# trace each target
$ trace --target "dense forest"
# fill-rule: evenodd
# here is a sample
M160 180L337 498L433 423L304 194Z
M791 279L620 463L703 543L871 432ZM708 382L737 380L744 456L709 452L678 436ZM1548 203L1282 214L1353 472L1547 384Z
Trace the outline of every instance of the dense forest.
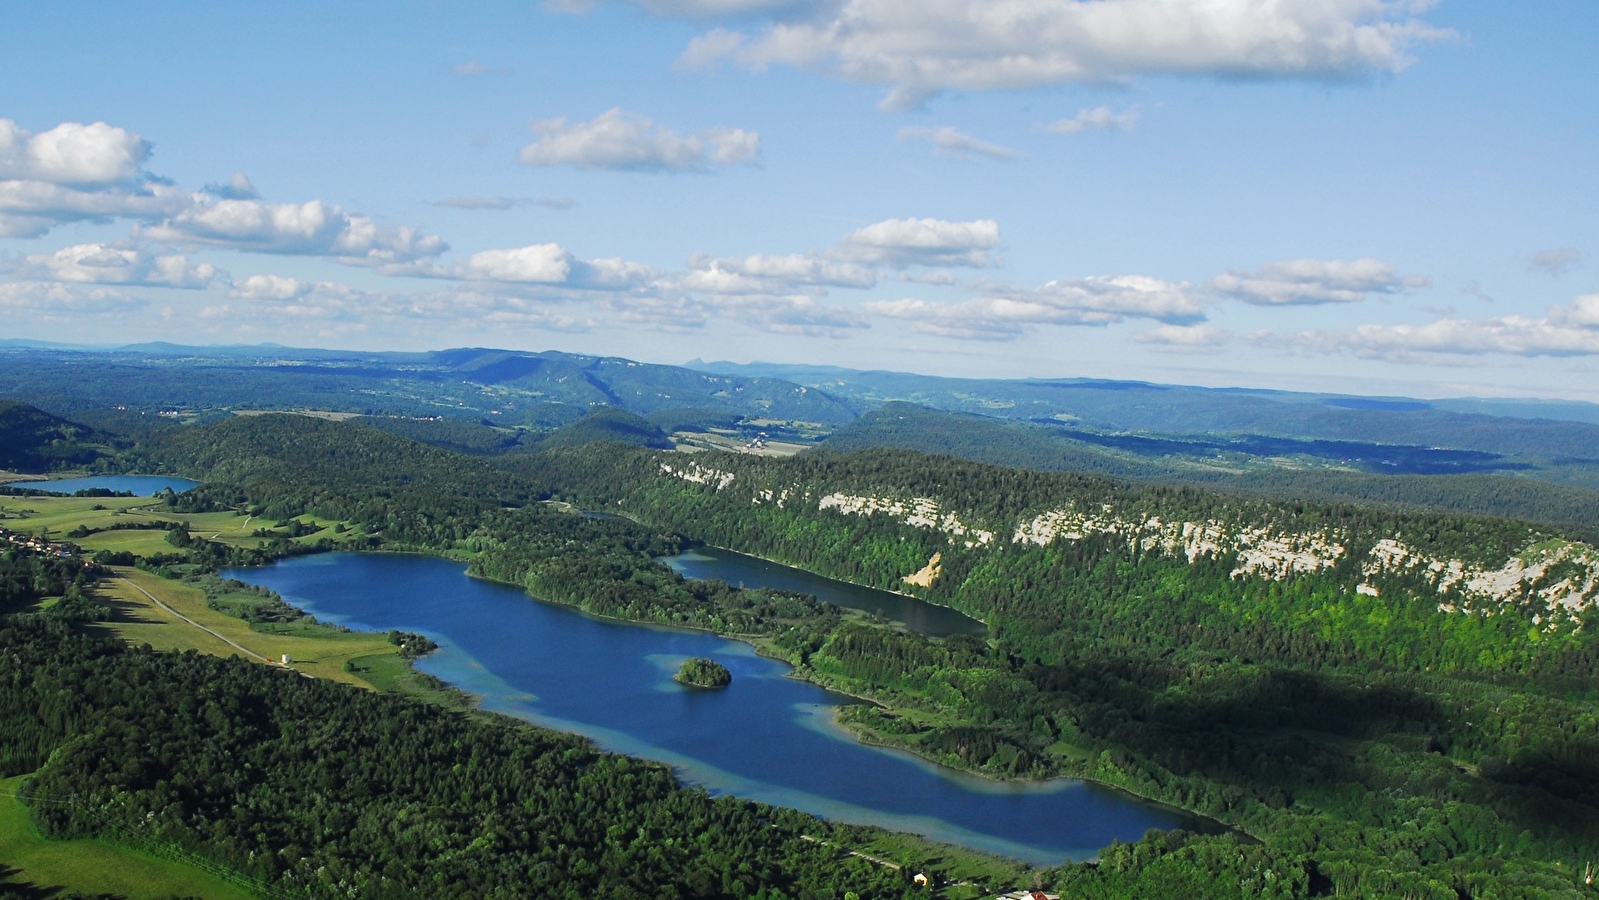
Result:
M1335 504L1289 503L1165 487L1132 488L1098 477L1007 469L912 453L830 454L784 460L676 454L600 445L485 460L407 441L365 427L284 416L265 416L180 431L140 447L145 460L208 482L171 502L180 510L237 509L284 519L307 512L356 524L360 546L428 550L468 561L476 573L526 586L532 594L621 618L689 625L749 639L791 661L803 677L879 701L851 709L847 723L870 739L999 778L1079 774L1219 819L1260 840L1244 846L1233 835L1159 835L1105 852L1099 866L1066 867L1047 876L1072 897L1589 897L1588 875L1599 856L1599 709L1595 705L1589 548L1556 530L1526 523ZM684 580L654 559L703 540L871 585L920 594L984 618L993 638L924 638L796 595ZM621 512L629 518L577 516L544 499ZM926 588L904 582L905 575L935 570Z
M0 400L0 470L27 472L45 472L71 467L86 467L109 455L115 442L113 436L49 414L23 403Z
M232 659L150 652L80 635L42 616L12 616L0 622L0 776L34 772L25 795L46 832L62 837L128 831L196 852L272 887L309 897L447 898L600 897L683 897L836 898L848 891L871 897L913 896L915 889L900 872L846 857L801 835L850 839L854 834L806 815L678 787L667 767L597 752L583 740L515 723L464 715Z
M940 640L843 624L795 659L814 680L880 699L887 709L856 708L851 723L871 737L958 766L1027 777L1063 772L1097 778L1244 826L1273 848L1299 847L1336 889L1368 896L1455 896L1484 890L1472 880L1518 857L1553 862L1547 873L1580 871L1599 851L1599 799L1585 788L1599 773L1599 747L1590 695L1597 649L1591 627L1592 555L1554 532L1510 521L1244 499L1186 489L1128 489L1099 478L1022 472L912 454L882 453L774 461L732 456L701 460L590 450L542 459L543 474L580 504L620 510L647 524L873 586L919 593L986 619L996 640L991 646L963 636ZM1458 586L1441 592L1430 566L1375 567L1386 542L1400 542L1418 558L1523 575L1505 597L1490 601ZM1258 543L1189 556L1157 539L1171 522L1229 523L1220 532L1255 535ZM1548 587L1572 579L1590 584L1577 614L1549 599ZM925 590L904 581L938 553L941 576ZM1520 567L1528 552L1564 552L1560 563ZM1330 561L1299 571L1319 542Z
M869 413L829 435L822 447L840 453L889 448L952 456L997 466L1096 474L1135 482L1190 485L1284 499L1361 503L1548 522L1599 538L1599 494L1587 467L1539 465L1536 478L1515 474L1535 467L1523 459L1478 451L1454 451L1390 445L1186 436L1182 439L1103 434L1051 424L1006 420L970 413L946 412L896 401ZM1284 466L1281 457L1305 459Z

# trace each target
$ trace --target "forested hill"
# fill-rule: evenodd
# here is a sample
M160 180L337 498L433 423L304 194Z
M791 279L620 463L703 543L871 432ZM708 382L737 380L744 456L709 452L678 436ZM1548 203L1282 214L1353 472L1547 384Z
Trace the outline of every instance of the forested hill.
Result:
M1101 477L1008 469L894 450L773 460L742 456L688 457L604 449L551 456L546 476L579 503L615 508L655 525L876 586L921 594L997 623L999 634L1051 657L1054 639L1083 632L1083 604L1115 635L1130 627L1152 642L1224 642L1266 627L1302 662L1363 661L1404 668L1496 669L1559 666L1588 645L1582 624L1599 596L1599 551L1556 531L1515 521L1408 512L1349 505L1245 499L1192 488L1126 487ZM1171 633L1172 622L1138 625L1140 619L1158 614L1187 616L1196 633ZM905 580L930 566L934 576L922 586Z
M114 439L110 435L47 413L24 403L0 400L0 470L40 473L62 468L88 465L110 453Z
M278 483L324 489L339 488L354 496L377 488L386 491L416 490L442 496L506 503L526 502L535 488L527 480L513 476L483 460L365 426L287 414L276 414L235 418L170 433L144 447L151 464L196 476L211 482L246 485Z
M1388 445L1360 445L1280 440L1267 450L1242 439L1224 440L1194 436L1184 439L1102 434L1052 425L935 409L894 401L864 415L829 435L819 449L840 452L893 448L953 456L994 465L1054 471L1086 472L1142 482L1201 485L1224 491L1295 499L1379 504L1546 522L1576 530L1588 537L1599 536L1599 490L1496 472L1517 470L1521 463L1495 454ZM1338 467L1265 463L1261 458L1274 452L1279 459L1297 453ZM1426 474L1392 474L1397 465Z
M434 448L356 425L266 415L152 437L144 452L208 483L174 500L196 511L225 505L280 519L305 512L352 523L363 547L430 550L469 560L474 573L525 586L531 594L615 618L705 628L754 640L793 663L800 676L875 702L846 707L839 720L871 741L998 777L1085 776L1221 820L1261 840L1246 852L1231 836L1160 836L1116 849L1056 885L1072 900L1148 897L1323 897L1540 900L1596 897L1583 869L1599 859L1599 752L1593 548L1556 531L1515 521L1234 497L1197 489L1125 486L1104 477L1007 469L903 451L805 455L784 460L596 445L487 459ZM832 609L809 598L684 580L652 558L677 551L684 536L923 596L983 617L993 638L931 638ZM628 518L571 516L544 498L621 512ZM88 753L59 757L98 773L126 760Z

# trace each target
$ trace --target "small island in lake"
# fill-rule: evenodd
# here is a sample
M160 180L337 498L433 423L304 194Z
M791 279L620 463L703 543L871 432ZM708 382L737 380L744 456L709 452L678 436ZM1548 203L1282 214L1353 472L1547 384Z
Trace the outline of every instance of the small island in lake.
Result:
M724 688L731 683L731 674L727 668L711 659L703 658L689 658L683 663L673 680L689 686L704 688Z

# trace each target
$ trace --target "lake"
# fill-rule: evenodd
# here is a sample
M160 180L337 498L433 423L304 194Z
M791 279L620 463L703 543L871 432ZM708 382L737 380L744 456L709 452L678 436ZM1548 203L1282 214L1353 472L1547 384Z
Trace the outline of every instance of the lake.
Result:
M660 560L687 579L719 579L735 586L762 587L812 594L825 602L869 613L878 613L917 632L933 636L945 636L961 633L983 636L988 633L985 624L952 609L923 601L917 598L831 579L777 563L716 547L701 546L680 555Z
M426 556L340 553L301 557L262 568L229 570L224 575L273 589L289 602L325 620L364 630L402 629L426 634L441 646L417 668L483 698L483 707L588 737L605 749L668 763L685 780L712 791L807 811L835 820L874 824L1043 864L1090 857L1113 840L1134 841L1150 828L1206 828L1202 822L1111 790L1067 779L1041 784L997 783L955 772L900 752L866 747L834 723L834 710L852 700L788 677L788 665L757 656L749 646L703 633L599 620L569 608L530 599L520 588L469 578L460 563ZM716 659L734 675L731 687L713 692L684 688L671 679L681 662L692 655Z
M18 488L70 495L82 490L104 489L116 492L130 492L137 496L148 496L165 491L169 486L174 492L181 493L199 485L199 481L167 476L107 475L39 481L10 482L6 487Z

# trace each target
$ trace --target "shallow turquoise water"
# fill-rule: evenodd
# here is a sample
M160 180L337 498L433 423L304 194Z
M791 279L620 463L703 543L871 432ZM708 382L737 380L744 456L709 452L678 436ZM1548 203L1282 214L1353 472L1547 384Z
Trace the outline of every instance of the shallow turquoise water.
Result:
M1195 820L1111 790L1065 779L1045 784L1002 784L967 776L897 752L864 746L834 724L832 711L851 700L788 677L787 665L759 657L746 645L707 634L598 620L562 606L536 601L517 588L469 578L460 564L432 557L391 554L325 554L288 560L266 568L232 570L226 575L273 588L288 601L321 617L358 629L416 631L429 635L442 649L421 661L418 668L483 697L484 707L592 738L604 748L669 763L685 779L709 790L800 809L837 820L880 825L1043 864L1090 857L1114 839L1135 840L1150 828L1204 827ZM685 688L672 681L672 673L689 656L713 657L733 672L733 685L717 692Z

